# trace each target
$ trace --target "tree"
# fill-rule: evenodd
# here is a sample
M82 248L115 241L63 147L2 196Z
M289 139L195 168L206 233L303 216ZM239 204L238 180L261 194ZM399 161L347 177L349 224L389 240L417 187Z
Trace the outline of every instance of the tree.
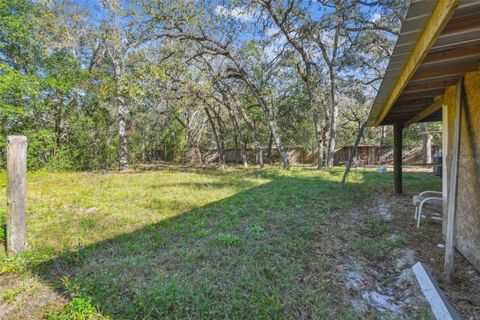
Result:
M300 58L297 68L309 97L317 143L318 159L317 168L322 167L323 157L323 148L327 149L327 167L331 167L336 143L339 111L339 107L337 102L339 74L348 74L349 69L358 72L359 67L369 69L364 73L369 74L373 71L384 70L376 66L387 58L376 53L376 63L370 64L365 63L372 57L369 53L370 48L365 48L365 42L374 43L381 43L383 49L389 50L393 46L387 34L392 33L398 26L398 20L399 16L395 10L398 6L391 3L376 2L325 0L315 3L290 0L283 2L275 2L268 0L258 0L253 3L262 7L276 29L274 33L283 35L284 39L294 50ZM385 17L379 21L377 17L371 19L369 11L381 10ZM363 81L359 76L350 78L350 80ZM381 79L377 78L366 81L370 84ZM365 62L357 65L351 60ZM388 19L394 20L390 24L384 23ZM328 81L321 80L327 75ZM329 107L325 108L328 100ZM315 17L313 12L318 13Z
M324 158L325 135L329 125L328 115L321 90L321 75L322 71L313 59L305 47L308 44L303 41L304 36L298 33L301 29L303 32L307 28L298 28L297 23L299 20L294 11L298 9L299 1L291 0L284 4L278 3L276 8L273 2L269 0L259 1L259 5L263 7L272 20L274 24L284 36L286 40L300 56L301 60L296 64L297 70L304 83L309 97L310 107L312 111L314 130L317 146L317 169L323 168ZM300 15L300 10L295 12Z
M423 141L423 163L426 164L431 164L432 162L432 136L429 131L427 123L420 123L420 127L422 131Z
M248 73L241 56L239 56L234 48L239 43L234 43L243 27L239 21L227 16L220 14L215 15L214 11L208 7L198 8L192 3L176 3L166 9L163 4L156 1L142 4L151 17L161 28L161 36L194 43L200 55L207 56L223 60L217 64L223 77L240 81L246 86L257 101L264 113L282 161L283 168L288 170L290 167L289 160L282 142L275 114L267 102L254 78ZM171 12L175 12L175 16L171 17Z
M225 2L103 0L97 4L65 0L40 1L26 0L0 1L0 149L7 134L27 134L30 144L29 166L63 170L126 169L130 163L164 160L203 163L212 159L210 150L215 151L220 167L224 166L226 149L236 149L246 167L248 148L255 148L257 164L263 167L264 159L272 160L272 148L276 145L284 168L290 168L285 146L300 145L316 154L318 168L331 164L334 145L351 143L360 124L365 118L392 48L405 7L405 0L368 1L354 0L323 0L315 2L294 0L279 2L265 0ZM363 137L364 142L389 144L391 131L367 128ZM405 143L415 145L420 134L418 125L406 131ZM429 125L434 141L438 137Z
M118 128L118 154L119 170L122 171L128 169L127 124L127 119L129 111L126 94L127 90L125 80L125 67L128 56L143 40L143 34L135 20L131 20L130 13L121 3L115 0L103 0L102 5L105 11L105 17L100 26L99 42L99 46L105 46L104 50L110 59L113 71L113 77L115 85L114 96L114 103L116 106L116 112Z

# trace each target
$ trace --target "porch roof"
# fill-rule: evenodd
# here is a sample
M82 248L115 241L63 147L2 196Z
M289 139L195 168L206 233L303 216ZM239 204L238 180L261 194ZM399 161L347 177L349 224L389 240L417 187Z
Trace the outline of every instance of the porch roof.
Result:
M479 70L480 54L480 0L441 0L437 1L425 0L413 0L409 8L383 79L368 118L367 125L371 126L386 125L400 122L408 125L415 122L441 121L441 108L444 89L448 86L455 85L462 73Z

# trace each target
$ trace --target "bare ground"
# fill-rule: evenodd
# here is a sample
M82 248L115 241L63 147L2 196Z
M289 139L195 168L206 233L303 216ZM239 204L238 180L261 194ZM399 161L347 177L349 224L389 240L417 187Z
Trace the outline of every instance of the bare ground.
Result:
M442 228L441 224L432 220L422 219L422 223L419 229L415 228L414 210L411 200L411 195L406 195L402 196L392 196L388 197L388 202L391 203L391 210L393 218L391 222L397 232L405 237L407 246L413 248L416 252L417 260L426 264L431 270L440 287L445 293L451 303L464 319L480 319L480 275L466 259L462 255L457 252L455 256L455 270L452 283L447 283L443 277L444 251L443 245L445 244L442 234Z

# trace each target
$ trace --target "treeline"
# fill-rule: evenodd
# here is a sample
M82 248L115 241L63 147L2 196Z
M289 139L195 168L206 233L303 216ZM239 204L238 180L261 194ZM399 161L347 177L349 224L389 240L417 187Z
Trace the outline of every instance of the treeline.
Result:
M125 169L132 163L157 160L160 153L170 161L202 162L202 153L209 148L217 151L219 165L223 165L225 149L239 149L247 166L245 149L250 148L257 150L256 162L263 166L264 150L274 146L279 151L282 167L290 168L284 146L299 145L316 150L317 166L321 168L333 165L333 152L338 144L351 143L366 116L389 57L406 7L406 0L366 0L276 1L264 0L212 2L208 1L157 0L133 1L100 0L96 3L68 0L37 1L25 0L0 0L0 161L3 168L6 135L25 134L29 141L29 167L66 170ZM368 129L363 140L367 143L389 143L389 128Z

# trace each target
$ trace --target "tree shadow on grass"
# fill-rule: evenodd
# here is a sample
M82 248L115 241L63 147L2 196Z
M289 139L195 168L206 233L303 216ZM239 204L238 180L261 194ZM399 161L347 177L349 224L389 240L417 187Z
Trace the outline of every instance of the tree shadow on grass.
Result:
M338 252L334 243L349 241L342 226L344 215L354 206L365 205L373 190L389 186L389 177L367 172L359 173L362 183L353 183L340 190L338 182L325 179L272 176L270 182L247 190L134 232L88 246L36 266L33 271L61 293L80 298L97 308L102 315L116 319L142 319L187 318L198 319L229 318L233 319L284 318L325 318L341 315L348 315L350 311L341 302L333 272ZM322 252L313 249L322 244Z

